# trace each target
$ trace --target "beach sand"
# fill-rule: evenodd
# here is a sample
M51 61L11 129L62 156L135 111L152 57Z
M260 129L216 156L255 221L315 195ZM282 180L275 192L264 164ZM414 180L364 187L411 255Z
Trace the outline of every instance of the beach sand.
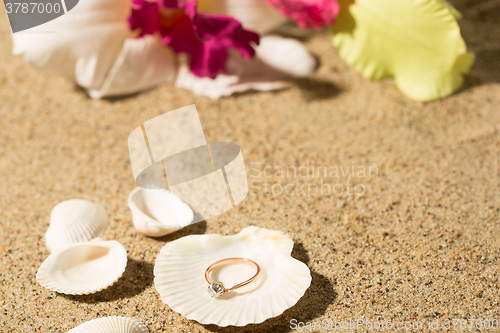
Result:
M295 82L291 88L275 92L247 93L215 101L194 96L190 91L163 86L129 98L93 101L70 81L27 68L21 58L11 56L11 39L4 9L0 15L0 168L1 172L0 211L0 332L64 332L90 319L114 315L134 317L146 324L151 332L288 332L291 320L330 323L354 321L425 323L439 321L440 325L447 319L500 319L500 240L500 188L499 184L500 126L500 2L455 1L464 16L460 23L469 49L476 53L476 63L460 92L444 100L427 103L412 102L401 94L391 79L373 83L360 76L340 59L325 33L317 35L304 42L322 63L312 78ZM311 286L297 304L278 317L245 328L206 326L187 319L163 305L153 283L153 266L160 249L168 242L190 234L216 233L229 236L250 225L284 231L295 241L293 256L307 264L313 277ZM126 201L135 185L128 156L127 137L142 122L171 110L195 103L208 141L229 141L241 146L249 180L249 195L238 208L156 240L136 233ZM52 207L61 201L73 198L87 199L105 205L110 217L110 226L103 238L118 240L127 249L129 260L124 276L111 288L89 296L67 296L46 290L34 280L37 269L49 254L44 239ZM365 174L324 174L325 166L330 170L365 170ZM279 168L306 170L312 174L280 175ZM293 184L294 191L279 193L288 184Z

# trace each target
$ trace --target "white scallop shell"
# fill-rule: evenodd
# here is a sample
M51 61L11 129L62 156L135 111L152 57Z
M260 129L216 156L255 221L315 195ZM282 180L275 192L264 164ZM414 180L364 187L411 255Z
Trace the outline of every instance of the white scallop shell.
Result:
M125 249L121 244L116 241L104 241L97 240L88 242L72 244L54 251L42 264L37 272L36 279L43 287L63 294L78 295L91 294L102 290L114 284L122 275L125 270L127 263L127 254Z
M282 232L253 227L247 227L234 236L208 235L192 235L181 238L165 245L158 256L154 270L155 278L155 286L163 301L173 310L188 318L204 324L215 324L219 326L242 326L252 323L260 323L269 318L277 316L295 304L304 294L311 282L310 271L305 264L291 257L293 241ZM257 281L247 286L227 293L217 298L212 298L207 291L208 284L205 280L204 275L206 268L217 260L231 257L241 257L251 259L260 265L263 274ZM213 279L221 281L228 287L247 280L255 273L255 268L247 265L227 265L212 273Z
M147 189L138 187L130 193L128 200L128 205L132 213L134 226L138 232L152 237L162 236L178 230L190 224L194 218L194 214L190 206L180 200L176 195L165 189Z
M116 316L112 316L95 319L88 321L68 331L68 333L148 333L149 331L147 327L141 322L132 318Z
M74 199L60 202L52 209L50 217L50 224L48 229L45 234L46 246L52 251L70 244L84 242L102 236L108 225L108 215L105 208L100 205L86 200Z

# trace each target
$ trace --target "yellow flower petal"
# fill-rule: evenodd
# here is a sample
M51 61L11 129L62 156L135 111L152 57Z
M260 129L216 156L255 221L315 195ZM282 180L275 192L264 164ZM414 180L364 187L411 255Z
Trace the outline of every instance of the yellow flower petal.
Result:
M396 84L403 93L414 100L427 101L446 97L458 89L463 81L463 74L468 72L474 59L473 54L467 52L456 20L459 16L458 12L443 0L340 0L341 10L333 29L333 43L337 47L342 58L367 78L376 79L394 76Z

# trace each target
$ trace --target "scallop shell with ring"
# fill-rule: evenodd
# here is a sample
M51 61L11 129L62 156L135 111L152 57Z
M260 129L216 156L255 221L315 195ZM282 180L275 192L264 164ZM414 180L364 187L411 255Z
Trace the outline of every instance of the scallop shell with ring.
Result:
M135 319L126 317L116 316L111 316L96 319L88 321L68 331L68 333L148 333L149 331L147 327L141 322Z
M88 242L72 244L65 247L57 249L42 263L36 275L36 280L44 287L50 290L65 294L76 295L80 295L91 294L102 290L114 284L122 275L125 270L127 263L127 254L125 249L118 241L107 241L96 240Z
M220 326L242 326L253 323L260 323L269 318L277 316L294 305L304 294L311 282L310 270L306 265L290 256L294 242L282 232L254 227L247 227L234 236L224 236L213 234L187 236L164 245L157 259L154 270L154 284L163 301L173 310L188 318L204 324L214 324ZM213 298L209 295L204 275L207 268L216 261L231 257L239 257L253 260L261 267L262 275L254 283L236 290L228 292L217 298ZM211 276L213 280L223 282L226 287L235 285L248 279L255 274L255 268L248 265L229 265L212 272Z
M46 246L52 251L70 244L89 241L103 235L109 223L108 219L108 215L105 208L98 204L85 200L74 199L61 202L52 209L50 217L50 224L45 234Z
M130 194L128 198L128 205L132 213L133 223L137 231L148 236L157 237L171 233L180 229L190 224L194 218L194 214L190 206L180 200L176 195L165 189L149 189L137 187Z

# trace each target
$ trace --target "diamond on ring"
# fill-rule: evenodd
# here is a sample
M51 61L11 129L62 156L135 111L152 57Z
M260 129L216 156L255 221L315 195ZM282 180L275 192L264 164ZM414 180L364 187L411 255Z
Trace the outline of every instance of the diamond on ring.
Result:
M208 287L208 292L212 298L213 297L216 298L224 294L225 290L224 286L222 283L218 282L212 282Z

